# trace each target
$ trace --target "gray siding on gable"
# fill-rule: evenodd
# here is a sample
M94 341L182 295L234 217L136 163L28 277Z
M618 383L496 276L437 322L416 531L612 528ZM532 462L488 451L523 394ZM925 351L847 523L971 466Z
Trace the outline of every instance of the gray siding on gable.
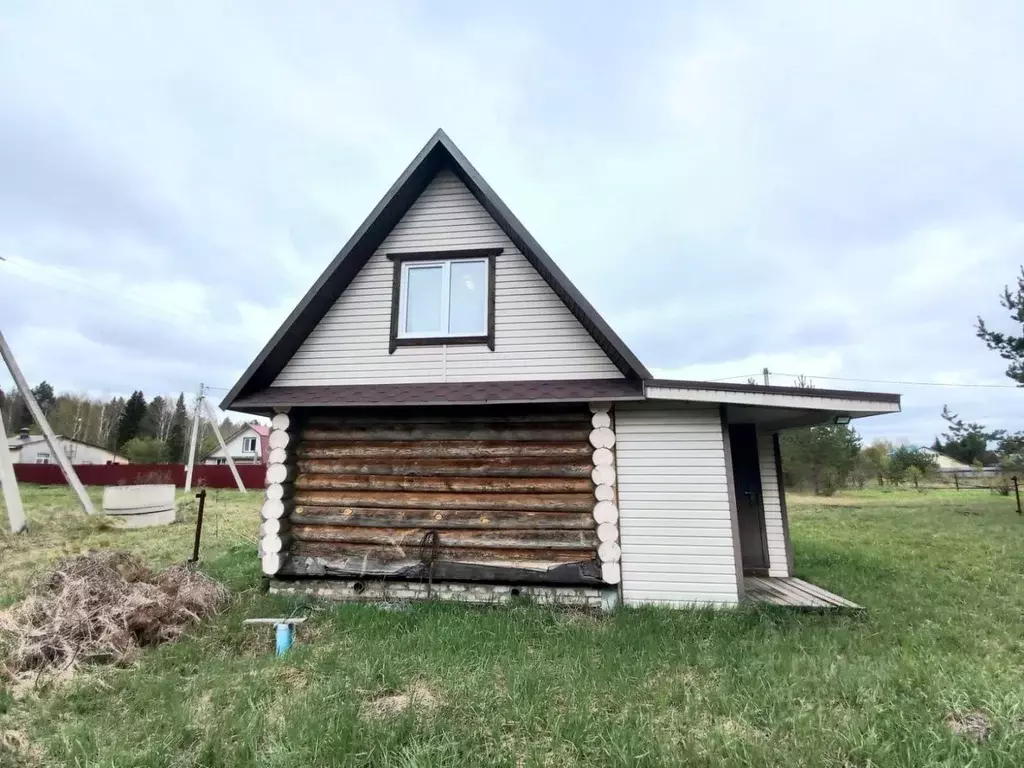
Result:
M622 374L458 178L449 171L442 171L428 186L273 382L273 386L370 384L422 382L551 379L622 378ZM466 345L402 347L388 354L393 268L385 253L398 251L451 250L479 247L503 247L496 263L495 349Z
M739 592L724 438L718 408L616 407L615 412L623 601L628 605L653 604L676 606L709 604L729 606L738 602Z

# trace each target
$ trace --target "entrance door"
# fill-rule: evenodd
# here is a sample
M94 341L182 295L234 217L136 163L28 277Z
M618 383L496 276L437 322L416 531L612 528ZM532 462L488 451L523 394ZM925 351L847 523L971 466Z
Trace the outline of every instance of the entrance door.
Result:
M767 575L769 563L765 530L765 523L757 443L756 426L749 424L736 424L729 427L734 486L737 507L741 554L744 573L750 575Z

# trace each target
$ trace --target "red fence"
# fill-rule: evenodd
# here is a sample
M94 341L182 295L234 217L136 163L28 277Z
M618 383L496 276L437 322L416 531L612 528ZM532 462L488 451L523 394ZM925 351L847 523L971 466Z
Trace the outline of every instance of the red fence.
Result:
M153 465L135 464L116 464L96 465L82 464L74 467L79 478L84 485L112 485L172 483L178 487L185 487L186 465L160 464ZM14 464L14 474L20 482L48 485L62 485L67 483L58 464ZM227 465L198 465L194 466L193 487L204 486L212 488L236 488L235 482ZM264 465L236 465L246 488L263 488L266 469Z

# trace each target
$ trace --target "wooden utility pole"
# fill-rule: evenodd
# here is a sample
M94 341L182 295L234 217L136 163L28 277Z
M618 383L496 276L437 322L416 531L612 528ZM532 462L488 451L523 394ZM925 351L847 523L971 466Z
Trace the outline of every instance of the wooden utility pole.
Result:
M15 360L12 352L1 332L0 334L0 355L6 364L34 420L41 430L48 444L68 483L75 492L86 514L96 514L92 504L71 463L60 446L58 441Z
M205 386L201 382L195 406L191 434L188 459L187 461L185 491L191 491L199 424L201 419L201 414L203 401L205 394Z
M7 442L8 438L4 424L2 411L0 414L0 483L12 533L22 533L27 527L24 515L22 502Z
M207 414L221 448L224 452L226 459L238 488L241 492L245 493L246 489L238 472L237 468L223 437L218 424L216 414L213 409L208 400L203 400L206 407Z

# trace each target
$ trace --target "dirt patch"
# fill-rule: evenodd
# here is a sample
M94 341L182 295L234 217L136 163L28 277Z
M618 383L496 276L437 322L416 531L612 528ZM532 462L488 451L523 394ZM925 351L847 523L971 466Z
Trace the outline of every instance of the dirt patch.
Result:
M377 697L366 702L363 709L364 715L371 719L379 719L393 716L411 710L418 714L429 714L433 712L440 706L441 700L439 694L425 683L420 682L414 684L404 691L392 694Z
M27 673L65 675L83 661L121 663L131 660L141 647L173 641L203 618L219 612L229 597L226 588L187 565L177 565L154 575L139 559L125 552L101 552L62 560L48 573L29 585L25 598L0 614L0 635L6 670L13 679Z
M27 735L22 730L5 730L0 732L0 764L18 766L30 766L41 765L43 754L41 750L30 742Z
M979 742L985 741L990 737L992 729L991 719L982 711L959 711L949 714L945 719L945 724L957 735Z

